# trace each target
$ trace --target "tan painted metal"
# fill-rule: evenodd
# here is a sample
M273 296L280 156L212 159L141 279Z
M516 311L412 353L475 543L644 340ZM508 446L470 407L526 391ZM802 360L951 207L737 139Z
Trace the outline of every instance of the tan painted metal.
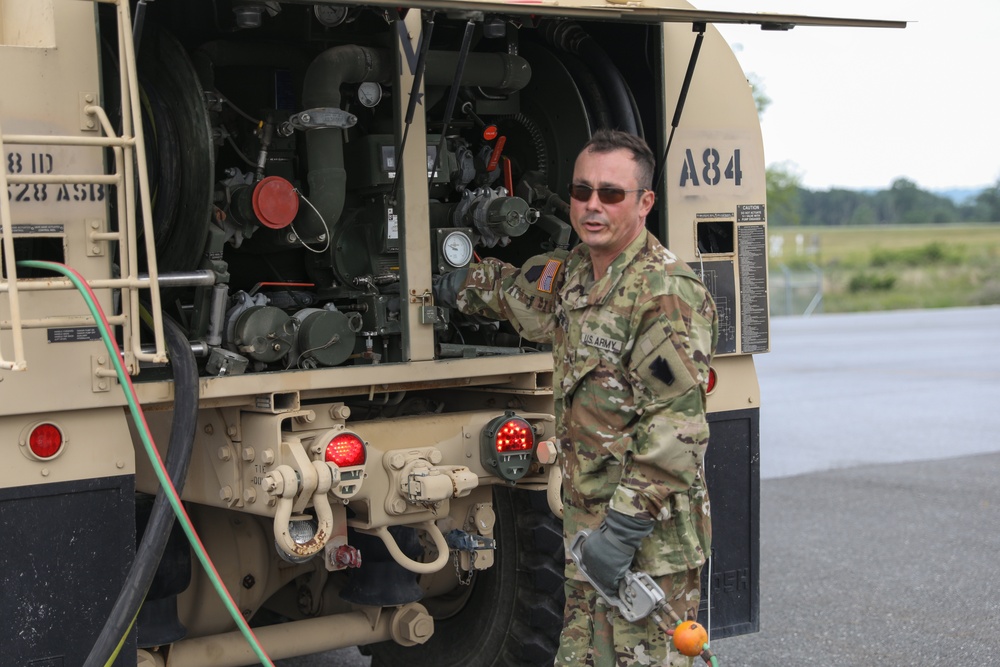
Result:
M53 16L53 0L0 0L0 45L45 48L54 47L56 43Z
M133 474L135 470L135 458L124 412L119 408L112 407L68 412L49 412L44 415L30 414L0 417L0 442L4 443L5 458L0 470L0 488L4 488ZM41 423L51 423L61 431L65 441L61 450L52 459L40 460L29 454L27 437L32 427Z
M434 360L433 322L424 322L424 308L432 306L430 263L422 260L431 256L430 237L421 225L413 229L401 224L400 234L403 245L403 292L407 306L402 308L403 324L407 333L408 346L404 353L408 361ZM400 160L401 168L400 191L404 212L403 220L427 220L430 216L427 196L413 196L413 193L426 193L428 186L427 157L425 140L408 141ZM405 58L396 58L397 65L403 69L397 73L396 91L398 132L401 137L411 87L414 76L408 69ZM411 12L403 19L411 41L411 48L416 49L421 32L421 17L419 12ZM425 137L426 123L423 113L415 114L408 135L415 139ZM424 95L423 84L417 94ZM410 258L421 258L420 261L406 261Z
M717 373L717 384L713 392L708 397L708 408L711 413L761 407L760 389L752 358L748 355L734 356L718 357L712 364Z
M405 645L425 642L433 631L433 620L422 605L414 603L396 609L374 614L374 620L361 611L333 615L259 628L255 632L271 658L278 659L327 651L357 645L363 645L393 639ZM255 663L256 659L242 635L238 631L213 636L186 640L173 644L166 662L166 667L238 667Z

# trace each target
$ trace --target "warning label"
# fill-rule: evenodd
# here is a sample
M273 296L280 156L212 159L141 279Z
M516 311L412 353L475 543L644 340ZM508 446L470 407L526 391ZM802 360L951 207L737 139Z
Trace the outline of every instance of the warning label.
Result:
M79 342L100 340L101 337L97 327L71 327L69 328L51 328L47 330L47 338L49 343Z
M746 205L737 205L737 223L761 223L765 221L765 204L748 204Z

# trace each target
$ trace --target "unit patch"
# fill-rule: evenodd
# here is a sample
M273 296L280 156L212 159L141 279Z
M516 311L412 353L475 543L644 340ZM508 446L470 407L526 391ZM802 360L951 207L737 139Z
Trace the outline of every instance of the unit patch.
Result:
M657 356L648 367L653 376L665 383L668 386L673 384L675 380L675 376L671 370L669 365L663 357Z
M607 338L590 333L584 333L581 338L581 342L586 345L621 355L623 346L622 341Z

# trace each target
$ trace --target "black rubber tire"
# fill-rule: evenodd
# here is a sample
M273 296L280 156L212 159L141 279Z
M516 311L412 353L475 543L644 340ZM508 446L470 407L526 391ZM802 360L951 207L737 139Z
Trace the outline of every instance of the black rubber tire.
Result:
M389 642L371 645L372 667L515 667L549 666L553 663L563 619L564 593L564 547L560 521L549 512L544 493L494 487L494 508L497 518L495 533L497 541L496 561L493 567L476 575L470 595L462 610L445 619L436 619L434 635L425 645L405 647Z

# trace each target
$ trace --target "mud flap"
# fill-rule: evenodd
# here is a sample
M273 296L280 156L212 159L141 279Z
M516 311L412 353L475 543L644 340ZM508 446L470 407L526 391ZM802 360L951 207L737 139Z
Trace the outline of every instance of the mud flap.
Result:
M134 475L129 475L0 489L0 525L4 525L4 538L0 543L0 626L7 629L3 643L4 664L56 667L79 664L80 657L88 654L113 606L134 557L135 535ZM114 665L122 667L135 661L136 642L133 630Z

